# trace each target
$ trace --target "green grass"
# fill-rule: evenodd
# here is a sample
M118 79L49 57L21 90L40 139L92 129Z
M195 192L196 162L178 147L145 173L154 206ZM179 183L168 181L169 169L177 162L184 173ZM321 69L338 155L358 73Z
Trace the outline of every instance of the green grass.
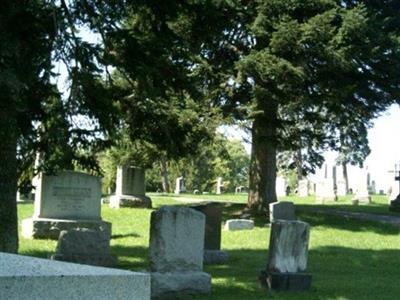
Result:
M265 219L256 218L256 228L251 231L227 232L222 230L222 248L230 254L231 259L226 265L206 266L205 271L212 274L212 296L200 296L184 299L219 299L223 300L288 299L398 299L400 294L400 286L397 281L400 276L400 246L399 229L391 226L373 222L352 220L304 211L298 211L298 218L311 224L311 231L308 270L313 276L312 291L301 293L285 293L269 292L258 287L257 275L266 265L270 229L265 226ZM148 269L147 253L149 236L149 221L151 210L126 208L115 210L102 206L102 218L113 223L112 251L119 259L118 267L135 271ZM44 240L28 240L20 238L20 254L44 257L55 251L55 242ZM20 219L31 216L33 211L32 204L18 205ZM233 216L245 205L235 204L224 209L224 220ZM153 200L155 206L178 203L168 198L158 198ZM303 206L312 206L305 199L301 199ZM341 207L342 203L331 205Z

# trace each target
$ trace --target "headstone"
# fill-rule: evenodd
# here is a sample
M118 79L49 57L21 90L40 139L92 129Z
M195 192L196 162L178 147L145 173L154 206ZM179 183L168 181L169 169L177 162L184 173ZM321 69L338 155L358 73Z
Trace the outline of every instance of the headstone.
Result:
M53 175L39 174L36 188L33 218L22 220L22 233L24 237L31 238L43 238L58 239L59 235L62 230L70 230L80 228L87 228L95 230L105 230L111 233L111 223L102 221L100 213L101 205L101 178L80 172L64 171Z
M338 180L337 185L337 196L346 196L347 192L346 194L346 182L343 180Z
M389 197L390 204L389 209L389 211L398 212L400 212L400 162L398 166L396 163L394 173L394 180L399 182L398 183L397 185L393 185L391 193ZM394 198L393 200L390 198ZM397 197L396 195L397 193Z
M112 267L117 264L117 259L110 253L110 236L108 231L96 231L84 228L82 229L77 229L69 231L61 231L58 242L55 254L51 256L51 259L56 260L85 264L99 266Z
M284 177L278 176L276 179L276 191L277 197L282 197L286 196L286 181Z
M354 197L353 200L358 200L359 205L360 204L366 204L371 203L371 198L369 194L368 187L368 174L363 170L362 169L362 173L358 180L356 188L356 192Z
M248 230L250 230L254 228L254 222L253 220L241 219L229 219L231 220L227 220L225 224L224 229L228 231Z
M117 170L116 185L116 194L110 197L109 205L111 208L130 207L134 207L151 208L152 206L151 199L145 195L145 171L143 168L139 168L128 165L130 164L126 164L122 166L118 166Z
M290 221L278 220L272 223L268 256L268 261L266 270L261 273L260 278L262 285L267 286L271 289L276 290L299 291L310 289L311 283L311 275L306 273L308 254L309 233L310 227L307 223L299 221Z
M175 194L178 194L186 192L186 188L184 182L184 178L182 177L178 177L176 180Z
M293 203L294 202L284 201L280 201L278 202L270 203L269 205L270 217L270 221L271 223L277 220L296 220L295 213L295 207Z
M185 207L169 207L163 207L151 213L150 242L149 252L150 254L151 284L153 297L173 296L179 297L188 294L208 294L211 290L211 276L202 271L203 267L204 234L205 230L205 215L193 209Z
M222 177L218 177L217 179L216 194L222 194L224 190L224 184L223 179Z
M333 179L331 178L327 178L323 180L318 182L316 188L316 199L317 203L324 203L328 201L337 201L337 197L335 193Z
M305 197L309 196L309 181L306 179L302 180L299 180L298 185L298 196L301 197Z
M122 299L150 300L150 278L149 274L109 268L89 266L85 265L63 262L5 253L0 253L0 299L15 300L27 299L32 300L54 299L61 300L77 300L94 299L99 300Z
M204 214L206 219L205 227L204 244L204 253L203 264L215 264L224 263L228 261L229 257L225 251L221 251L221 231L222 211L220 205L217 203L204 203L206 204L201 204L190 207Z

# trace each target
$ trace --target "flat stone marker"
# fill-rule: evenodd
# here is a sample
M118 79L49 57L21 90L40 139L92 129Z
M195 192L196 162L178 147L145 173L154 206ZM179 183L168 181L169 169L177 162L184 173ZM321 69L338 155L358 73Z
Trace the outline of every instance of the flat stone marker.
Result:
M19 255L4 253L0 253L0 299L15 300L27 299L32 300L54 299L61 300L87 300L91 299L102 300L123 300L127 299L142 300L150 300L150 274L108 268L88 266L77 264L42 259Z
M122 166L118 166L117 170L116 187L116 194L110 197L109 205L111 208L130 207L134 207L151 208L152 206L151 198L145 195L145 170L141 168L134 167L127 164Z
M52 255L50 259L99 266L114 267L117 263L117 259L111 254L110 247L110 237L109 232L103 231L96 231L87 229L79 229L68 231L61 231L56 250L56 254Z
M270 216L270 221L271 223L277 220L296 220L295 213L295 207L293 203L294 202L284 201L280 201L278 202L271 203L269 204Z
M151 216L150 237L150 244L149 248L151 276L152 296L156 297L171 296L179 297L189 294L208 294L211 290L211 276L202 271L203 267L204 234L205 230L205 215L193 209L186 207L169 207L165 206L156 211L152 212Z
M205 228L204 243L204 253L203 264L215 264L224 263L228 261L229 257L227 253L221 250L221 233L222 211L219 203L204 203L197 205L191 205L190 208L194 209L204 214L206 218Z
M101 216L101 182L99 177L94 176L80 172L68 171L63 171L53 175L47 175L42 173L37 176L34 209L33 217L22 221L22 233L25 238L41 238L58 239L59 235L62 230L69 230L79 228L87 228L95 230L107 230L111 233L111 223L102 221Z
M262 272L260 278L262 284L267 285L270 289L296 291L309 289L311 285L311 274L305 273L307 265L308 253L309 232L310 228L309 224L299 221L291 221L277 220L272 223L268 256L268 261L266 271Z
M239 219L229 219L231 220L227 220L225 224L224 229L228 231L249 230L253 229L254 227L254 222L253 220Z

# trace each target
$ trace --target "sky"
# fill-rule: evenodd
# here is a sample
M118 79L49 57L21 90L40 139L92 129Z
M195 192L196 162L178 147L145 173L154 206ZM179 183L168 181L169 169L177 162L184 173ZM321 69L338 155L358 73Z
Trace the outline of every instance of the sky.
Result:
M388 172L394 169L394 163L400 164L400 105L393 105L385 112L373 121L373 127L368 130L368 134L369 144L371 151L370 155L366 158L364 171L357 167L349 166L348 171L350 188L355 186L359 180L364 178L369 171L371 179L375 181L377 191L382 190L386 192L392 184L399 184L394 182L394 174ZM219 131L232 139L248 139L249 137L241 130L237 127L221 127ZM331 152L326 152L325 156L326 162L332 166L338 153ZM250 153L251 147L249 143L243 142L248 153ZM321 176L323 170L318 170L315 177ZM342 172L338 170L338 174Z

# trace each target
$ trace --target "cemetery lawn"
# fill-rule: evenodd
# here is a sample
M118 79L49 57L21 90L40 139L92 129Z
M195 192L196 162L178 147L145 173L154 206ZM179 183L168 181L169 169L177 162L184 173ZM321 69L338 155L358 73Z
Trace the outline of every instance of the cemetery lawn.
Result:
M255 219L256 228L252 231L222 232L222 249L229 253L231 259L227 264L215 266L205 266L205 271L212 275L212 295L208 296L187 297L183 299L245 300L254 299L357 299L397 299L400 294L400 285L397 280L400 276L400 243L399 228L375 222L352 220L317 213L306 210L299 210L296 217L311 224L311 228L308 270L313 276L311 291L300 293L269 292L258 287L257 275L265 267L266 263L270 229L266 225L264 220L260 218ZM114 211L103 204L102 211L103 219L113 223L113 234L111 244L113 254L119 258L119 268L135 271L147 270L148 265L147 252L148 248L150 209L136 209L124 208ZM47 240L28 240L20 237L20 254L41 257L46 257L55 250L56 242ZM224 207L224 220L235 217L242 208L243 204L232 204ZM18 204L19 221L33 214L33 204ZM154 207L173 204L182 205L183 203L174 201L170 198L153 198ZM311 203L302 205L311 207Z

